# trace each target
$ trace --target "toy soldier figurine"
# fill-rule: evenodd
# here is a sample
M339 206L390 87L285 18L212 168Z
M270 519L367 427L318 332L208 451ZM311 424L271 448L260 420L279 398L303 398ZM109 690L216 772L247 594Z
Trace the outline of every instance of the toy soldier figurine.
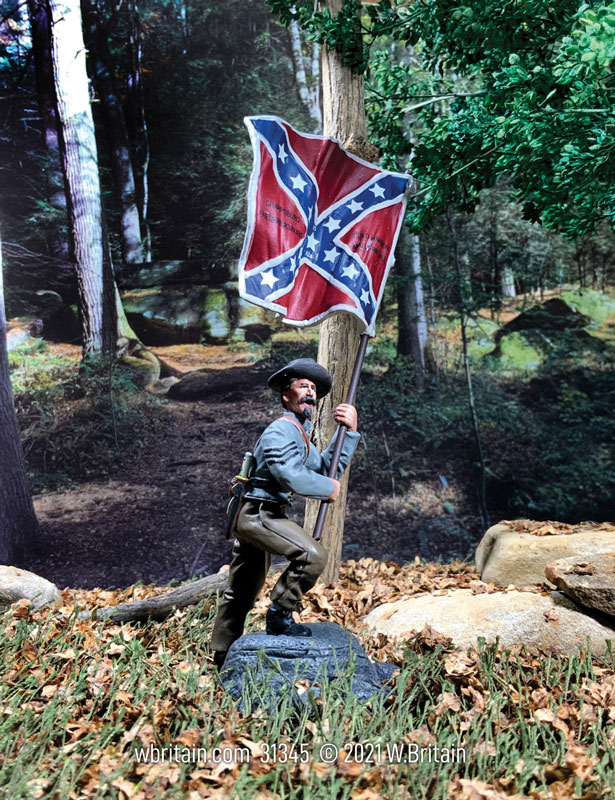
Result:
M327 477L336 436L322 454L309 442L310 418L317 399L326 395L331 390L331 377L325 368L311 359L295 359L268 379L268 385L281 394L284 415L269 425L258 440L254 450L254 465L243 496L244 501L238 516L232 562L230 566L228 587L224 594L215 624L211 643L215 666L221 667L231 644L242 635L246 616L253 606L266 578L272 554L285 556L290 562L271 592L272 603L266 615L266 633L272 635L311 636L310 629L293 621L292 613L305 592L312 588L326 565L326 550L302 528L283 514L290 501L291 493L332 502L339 496L339 480ZM338 479L351 460L359 440L356 409L350 404L340 404L333 413L336 422L347 427L338 474Z

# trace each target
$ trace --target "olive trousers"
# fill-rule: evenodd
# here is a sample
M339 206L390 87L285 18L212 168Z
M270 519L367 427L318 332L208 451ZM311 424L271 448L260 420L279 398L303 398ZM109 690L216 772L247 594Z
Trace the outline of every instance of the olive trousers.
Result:
M304 529L284 515L277 504L248 500L243 504L238 517L232 562L230 566L228 587L224 593L215 623L210 648L215 651L227 651L231 644L242 635L247 614L252 609L265 581L269 569L271 555L285 556L290 562L271 591L271 600L286 609L293 610L305 592L313 587L326 565L327 553L321 544L308 535Z

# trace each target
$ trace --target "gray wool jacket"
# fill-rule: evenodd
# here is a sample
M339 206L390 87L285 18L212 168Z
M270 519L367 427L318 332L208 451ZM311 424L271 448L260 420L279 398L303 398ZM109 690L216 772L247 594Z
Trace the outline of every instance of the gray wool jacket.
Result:
M256 444L253 454L255 461L250 480L243 495L247 499L264 500L289 506L292 492L305 497L325 500L333 492L333 482L327 475L337 435L337 430L326 450L321 453L311 442L306 459L306 446L301 433L293 423L278 418L267 427ZM346 430L337 476L338 480L350 462L360 439L359 432ZM302 426L309 436L312 424L307 420ZM283 416L300 420L294 413L286 411Z

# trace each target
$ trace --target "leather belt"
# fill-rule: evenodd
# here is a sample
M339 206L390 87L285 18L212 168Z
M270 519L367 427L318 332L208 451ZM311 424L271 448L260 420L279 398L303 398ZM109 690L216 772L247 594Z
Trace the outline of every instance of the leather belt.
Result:
M267 478L253 477L246 483L245 491L249 492L254 489L260 489L274 495L279 494L281 486L277 482Z

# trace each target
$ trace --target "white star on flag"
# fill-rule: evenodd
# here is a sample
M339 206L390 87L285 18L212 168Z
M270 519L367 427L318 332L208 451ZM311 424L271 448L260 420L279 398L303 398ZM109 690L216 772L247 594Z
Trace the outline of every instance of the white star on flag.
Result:
M336 248L331 248L333 249L327 250L325 252L325 259L323 260L333 262L336 260L337 252Z
M356 202L353 198L348 205L348 207L352 213L355 213L356 211L363 210L363 203Z
M373 187L370 187L370 191L373 193L375 198L379 197L383 197L384 199L385 193L384 188L380 186L376 183Z
M274 284L279 280L274 274L272 270L262 273L261 278L261 284L269 286L271 288L273 288Z
M369 294L367 290L363 290L361 296L361 303L365 303L369 302Z
M307 248L313 251L315 251L318 245L318 241L315 235L313 234L309 234L307 240Z
M285 163L286 159L288 158L288 154L287 154L283 145L280 145L278 149L278 156L282 163Z
M324 225L328 230L330 234L335 230L340 229L340 224L339 220L330 217Z
M307 185L307 182L299 175L290 178L293 185L293 188L298 190L302 192Z
M352 263L347 266L343 268L342 273L343 277L348 277L353 280L359 273L358 268Z

